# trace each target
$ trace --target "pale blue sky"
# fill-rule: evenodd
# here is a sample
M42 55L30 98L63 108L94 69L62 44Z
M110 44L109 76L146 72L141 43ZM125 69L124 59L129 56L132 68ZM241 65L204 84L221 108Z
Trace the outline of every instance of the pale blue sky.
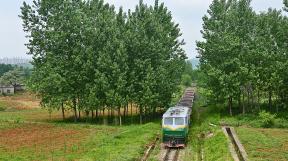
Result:
M184 48L189 58L194 58L197 54L195 48L195 40L201 40L201 36L200 31L202 27L202 17L206 12L212 0L159 0L165 3L168 8L172 12L174 19L180 26L186 44ZM18 16L20 13L20 7L22 4L23 0L3 0L0 4L0 57L22 57L24 58L31 57L26 55L27 50L24 44L27 40L26 40L24 32L22 30L22 22ZM257 12L266 10L270 7L280 9L283 7L282 0L252 0L252 6ZM105 1L115 5L116 7L123 6L126 11L130 8L133 9L138 2L138 0L105 0ZM155 0L145 0L143 1L149 4L153 4ZM33 0L26 0L26 2L31 3Z

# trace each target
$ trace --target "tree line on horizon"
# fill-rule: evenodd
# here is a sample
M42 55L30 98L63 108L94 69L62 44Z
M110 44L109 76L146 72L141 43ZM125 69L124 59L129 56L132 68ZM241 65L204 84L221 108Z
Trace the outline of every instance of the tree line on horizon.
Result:
M136 105L139 113L141 124L145 114L155 113L157 107L168 107L175 92L181 82L181 77L185 67L186 56L182 48L184 41L180 39L181 34L178 24L173 22L171 12L165 7L163 3L159 4L157 0L153 6L149 6L140 0L134 11L125 12L121 7L117 12L114 6L99 0L45 0L35 1L30 5L24 2L21 8L21 17L23 21L23 28L27 35L29 41L26 45L33 58L32 63L34 67L29 83L29 88L41 97L41 105L51 110L61 108L64 116L65 107L73 110L75 122L80 118L80 112L90 113L93 117L97 117L99 111L118 112L119 122L121 126L121 110L128 111L128 103Z
M244 114L248 111L261 111L261 105L266 104L269 110L276 112L287 109L288 101L288 19L287 14L283 14L283 11L270 8L266 12L256 13L250 5L251 0L213 0L207 13L203 18L203 28L201 31L204 40L197 42L197 48L201 56L200 63L200 70L205 74L204 85L210 91L212 100L216 102L227 103L230 115L233 115L232 108L237 106L239 111ZM288 1L284 0L284 12L288 12Z

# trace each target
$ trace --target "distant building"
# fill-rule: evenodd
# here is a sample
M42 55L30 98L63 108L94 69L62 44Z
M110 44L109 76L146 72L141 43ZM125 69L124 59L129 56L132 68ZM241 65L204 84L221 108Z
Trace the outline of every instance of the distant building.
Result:
M0 85L0 94L3 95L13 95L15 92L14 86L10 85Z
M26 64L30 64L31 60L32 61L31 59L23 58L16 58L18 57L12 58L1 58L0 56L0 64L8 64L17 65Z
M18 84L14 86L14 90L15 92L20 91L22 91L26 89L25 87L26 86L22 84Z

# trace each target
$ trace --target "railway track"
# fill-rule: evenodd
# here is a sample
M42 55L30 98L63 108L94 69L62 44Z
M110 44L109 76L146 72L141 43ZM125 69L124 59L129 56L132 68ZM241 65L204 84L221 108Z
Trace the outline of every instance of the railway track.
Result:
M179 154L180 150L179 148L175 149L173 149L169 148L168 150L167 148L165 155L163 159L163 161L178 161Z
M156 145L159 140L159 136L156 137L156 138L147 149L144 154L144 156L139 160L142 161L147 161L149 157L149 156L152 152L154 149Z

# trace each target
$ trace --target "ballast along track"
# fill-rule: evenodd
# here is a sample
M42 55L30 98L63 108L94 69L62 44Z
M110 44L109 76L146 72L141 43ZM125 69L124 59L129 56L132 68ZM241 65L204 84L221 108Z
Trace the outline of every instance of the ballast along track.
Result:
M167 148L165 155L163 159L163 161L178 161L179 153L180 149L179 148L175 149L173 149L169 148L168 150Z

